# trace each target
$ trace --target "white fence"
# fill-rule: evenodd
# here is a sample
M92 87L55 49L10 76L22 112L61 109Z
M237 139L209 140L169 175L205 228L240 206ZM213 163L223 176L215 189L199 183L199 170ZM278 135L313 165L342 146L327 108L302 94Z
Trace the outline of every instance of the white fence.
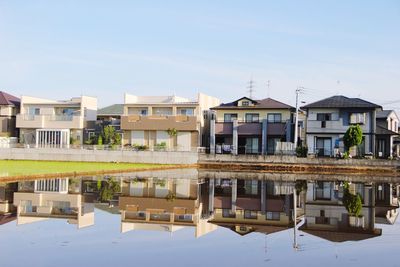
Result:
M18 138L14 137L0 137L0 148L8 148L13 147L17 144L18 140Z

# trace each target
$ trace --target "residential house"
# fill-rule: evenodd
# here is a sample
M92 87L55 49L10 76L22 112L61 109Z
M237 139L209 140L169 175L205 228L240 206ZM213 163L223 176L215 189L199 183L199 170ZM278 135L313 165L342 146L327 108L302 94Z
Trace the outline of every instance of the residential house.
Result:
M59 178L51 179L38 180L27 182L20 182L18 192L14 193L14 204L17 208L17 224L26 224L51 219L61 219L66 220L70 224L75 224L79 228L90 226L94 224L94 208L93 199L82 194L82 184L79 179Z
M377 128L376 129L376 149L377 157L384 158L388 158L398 154L400 149L398 145L393 142L395 142L395 138L399 136L399 118L394 110L382 110L377 112L376 117Z
M305 219L303 224L299 229L314 235L333 241L340 242L348 240L360 240L376 236L381 235L381 229L375 228L375 192L374 185L361 183L349 183L349 189L352 194L360 194L363 203L360 217L356 217L349 214L342 202L344 191L343 183L331 181L316 181L314 182L308 182L307 189L305 209Z
M88 132L93 131L96 119L97 107L97 99L92 97L85 96L77 97L67 100L57 101L26 96L22 96L20 114L18 114L16 122L17 126L20 130L20 142L29 145L33 145L37 147L55 147L60 148L65 147L69 147L70 143L80 145L88 138Z
M197 179L184 178L180 179L162 178L157 178L149 177L147 178L135 178L126 181L122 189L122 195L119 199L119 206L121 214L121 232L125 232L135 230L145 230L173 232L186 227L190 227L195 229L195 237L199 237L208 233L216 229L216 226L208 223L207 218L204 213L203 209L207 207L203 205L200 195L205 184L199 183Z
M281 182L262 180L236 179L221 179L209 178L209 206L208 210L212 212L212 216L209 221L214 224L228 228L237 233L243 235L253 232L272 233L279 231L286 230L294 226L293 211L294 203L293 194L295 186L293 182ZM303 213L302 204L304 199L300 196L296 196L300 201L296 207L298 214L296 222Z
M13 182L15 183L1 183L0 186L0 225L7 223L16 219L16 210L14 206L13 205L13 199L14 191L15 193L18 189L18 183Z
M18 131L16 127L16 115L19 111L20 105L20 99L7 93L3 91L0 91L0 137L18 137Z
M337 95L307 105L301 108L307 112L306 131L306 137L309 154L315 154L319 156L336 156L340 152L344 152L343 136L350 126L358 124L362 128L363 136L362 144L357 149L357 154L361 155L370 154L375 155L376 117L376 113L383 108L378 105L359 98L353 98Z
M123 144L137 145L146 146L152 149L156 147L162 147L166 149L175 149L181 151L189 151L200 146L204 129L204 124L203 111L207 110L211 107L219 104L219 99L199 93L196 100L193 101L182 97L174 96L138 96L125 94L124 110L124 114L121 118L121 128L123 132Z
M295 108L291 106L270 98L259 100L254 100L247 97L243 97L238 100L211 108L214 113L210 123L210 154L218 153L247 154L274 154L278 142L293 142L294 131L293 122L293 116Z
M110 125L111 126L115 128L115 130L119 132L121 129L121 116L123 115L124 111L124 105L122 104L114 104L109 106L102 108L97 111L97 125L101 126L103 128Z
M381 183L376 183L375 190L375 207L376 205L375 214L375 219L376 223L385 224L394 224L397 219L398 215L399 201L400 191L400 187L398 184L388 183Z

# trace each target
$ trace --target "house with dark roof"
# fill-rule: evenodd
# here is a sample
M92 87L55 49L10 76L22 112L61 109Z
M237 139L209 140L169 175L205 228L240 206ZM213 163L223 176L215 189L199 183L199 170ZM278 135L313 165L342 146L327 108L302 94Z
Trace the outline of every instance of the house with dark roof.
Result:
M208 210L212 212L212 217L209 221L216 225L228 228L241 235L245 235L254 232L259 232L269 234L293 228L294 224L293 212L294 206L294 193L295 183L287 181L276 181L252 179L231 179L207 178L209 186L209 193ZM296 196L297 203L296 207L297 211L297 216L296 221L298 222L301 215L304 214L304 200L305 194L300 194Z
M20 105L20 99L3 91L0 91L0 136L14 137L18 137L18 132L16 128L16 115L19 111Z
M395 144L395 138L399 136L399 118L394 110L382 110L377 112L376 119L377 126L376 131L376 149L377 157L386 158L394 156L398 156L400 151L400 145Z
M117 132L122 133L121 128L121 116L123 115L124 111L124 105L122 104L114 104L97 110L97 119L95 128L93 132L89 133L90 137L95 134L99 134L103 129L103 128L107 126L111 126L114 127Z
M247 97L243 97L238 100L211 108L212 114L210 125L210 154L218 153L245 154L275 154L277 142L292 142L294 134L293 119L293 115L295 111L294 107L270 98L259 100L254 100Z
M319 156L336 156L340 152L344 152L343 136L350 126L358 124L362 128L363 134L363 141L361 145L351 151L352 155L359 154L357 155L375 154L376 128L376 113L383 108L378 105L359 98L350 98L345 96L337 95L306 105L301 108L307 112L306 127L306 138L309 153L315 154Z

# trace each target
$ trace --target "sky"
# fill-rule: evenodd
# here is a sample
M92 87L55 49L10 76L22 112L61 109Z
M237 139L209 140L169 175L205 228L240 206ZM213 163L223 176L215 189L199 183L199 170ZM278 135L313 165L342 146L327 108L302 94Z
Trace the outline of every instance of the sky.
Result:
M254 80L254 99L269 97L294 105L296 87L305 87L300 99L307 103L337 94L362 98L392 109L400 109L400 0L371 1L367 0L301 1L255 1L224 0L214 1L108 1L96 0L44 1L0 0L0 89L18 96L27 95L61 100L81 95L97 96L99 107L123 102L124 92L139 95L176 95L194 99L199 91L217 97L226 103L248 95L248 81Z
M181 229L173 233L153 231L131 231L124 234L120 233L120 215L114 215L95 209L95 225L77 230L76 225L70 225L64 220L51 219L45 221L17 226L15 221L0 226L0 250L2 254L1 266L13 267L26 266L29 260L29 266L51 267L90 266L177 266L197 266L201 267L210 266L295 266L320 267L322 262L324 267L349 266L399 266L397 256L400 224L398 219L394 225L376 225L382 229L382 236L357 242L333 243L300 231L298 237L299 251L292 249L293 233L291 229L267 235L256 233L241 236L228 229L220 227L215 231L196 239L192 227Z

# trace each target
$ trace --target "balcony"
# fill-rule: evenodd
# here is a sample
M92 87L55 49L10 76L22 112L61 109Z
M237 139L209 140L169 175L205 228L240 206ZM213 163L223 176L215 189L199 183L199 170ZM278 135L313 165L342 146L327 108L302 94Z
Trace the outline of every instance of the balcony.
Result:
M38 129L42 128L55 129L80 129L84 128L84 121L83 116L77 115L38 115L22 114L18 114L16 120L17 128L34 128Z
M267 130L267 134L270 135L277 135L282 136L286 134L286 123L268 123Z
M121 129L126 130L165 130L169 129L174 128L179 131L197 131L197 117L195 116L178 115L174 116L170 115L152 115L148 116L134 115L130 115L126 116L121 116Z
M22 205L20 214L21 216L36 217L60 218L69 218L73 219L77 217L78 215L78 208L71 207L67 207L45 206L23 206Z
M261 135L262 133L262 124L257 122L242 122L244 123L239 122L238 125L238 134L241 135Z

